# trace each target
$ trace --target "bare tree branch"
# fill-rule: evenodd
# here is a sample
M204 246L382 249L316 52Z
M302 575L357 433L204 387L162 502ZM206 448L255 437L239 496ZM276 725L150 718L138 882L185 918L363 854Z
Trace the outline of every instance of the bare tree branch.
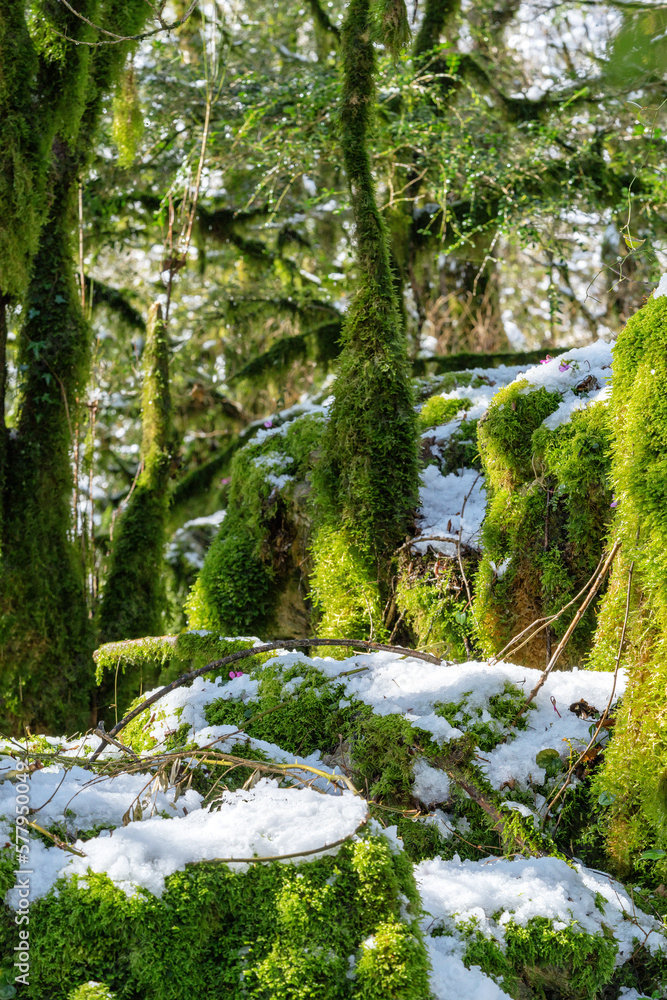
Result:
M91 21L78 11L66 0L60 0L71 13L85 23L100 33L110 37L107 39L90 42L73 38L54 29L59 36L76 45L85 45L89 47L97 47L103 45L119 44L132 41L140 41L165 31L170 31L176 29L187 21L199 4L199 0L193 0L185 13L172 23L165 23L156 11L161 26L153 30L130 36L122 36L110 31Z

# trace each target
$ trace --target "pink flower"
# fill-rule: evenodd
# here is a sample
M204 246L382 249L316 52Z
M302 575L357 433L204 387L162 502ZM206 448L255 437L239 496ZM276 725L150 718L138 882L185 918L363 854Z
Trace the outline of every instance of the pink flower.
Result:
M243 676L243 672L241 671L237 671L235 675L237 678Z
M272 427L273 425L273 421L271 420L266 420L263 426L268 429Z
M229 675L230 679L234 679L236 675L235 671L231 670L233 671L229 671Z
M561 362L559 365L559 371L562 372L569 370L571 367L571 365L565 362Z
M550 355L547 355L545 359L539 361L540 364L545 364L549 363L552 359Z
M231 478L227 477L228 478L222 478L220 481L220 486L224 486L230 483L231 482Z

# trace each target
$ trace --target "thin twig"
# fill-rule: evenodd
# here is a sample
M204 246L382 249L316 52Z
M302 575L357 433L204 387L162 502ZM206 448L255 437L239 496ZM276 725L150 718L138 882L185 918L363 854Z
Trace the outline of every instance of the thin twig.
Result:
M588 744L575 762L570 766L564 783L548 804L545 813L545 821L555 804L568 787L573 773L593 746L601 730L608 718L609 712L614 698L621 659L625 638L630 606L632 582L635 563L634 559L629 568L625 612L624 618L615 665L612 688L608 702L598 722L595 730Z
M317 848L281 855L276 855L261 857L233 858L223 858L203 859L197 862L187 862L186 867L201 863L218 864L245 863L243 864L256 863L261 863L285 860L313 855L325 852L346 842L356 835L368 822L370 818L370 813L367 814L363 821L349 834L344 837L323 846Z
M510 641L501 651L489 660L489 664L493 665L504 658L505 654L511 649L513 655L535 638L542 629L553 623L567 610L583 596L595 579L605 558L603 553L594 572L582 589L561 609L556 614L535 620ZM527 639L514 649L512 647L530 631L536 626L540 626Z
M596 595L605 575L611 564L620 546L620 541L616 541L602 567L590 590L556 649L540 679L513 720L512 725L516 724L517 719L525 712L545 682L548 676L560 657L575 628Z

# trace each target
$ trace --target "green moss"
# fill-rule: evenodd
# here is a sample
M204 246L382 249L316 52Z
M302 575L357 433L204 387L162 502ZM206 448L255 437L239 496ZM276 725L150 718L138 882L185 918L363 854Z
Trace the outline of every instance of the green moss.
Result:
M387 641L389 634L383 620L383 606L380 582L371 556L347 529L324 526L319 529L313 549L314 567L311 582L314 604L321 615L317 633L321 636L367 639L377 642ZM332 655L340 657L346 655L342 649L332 650Z
M434 426L446 423L454 419L462 411L467 411L473 403L467 398L457 398L447 399L440 395L434 395L425 401L420 411L419 418L420 427L422 431Z
M105 678L107 688L121 692L118 697L118 718L141 702L143 697L137 697L129 707L125 690L146 690L150 683L166 685L188 671L200 668L235 652L248 649L250 644L246 639L225 639L216 633L186 631L177 635L147 637L131 642L113 642L102 645L95 653L98 683ZM268 658L271 654L248 657L237 664L238 669L248 672ZM226 679L229 674L229 667L222 667L211 671L206 675L209 681L221 676ZM121 689L117 680L127 674L127 679ZM133 720L128 728L135 727L138 720Z
M610 419L606 405L597 403L574 413L569 422L550 431L541 420L556 408L560 397L542 389L522 395L519 383L499 392L479 426L479 447L487 477L488 507L483 529L484 554L476 579L475 617L479 641L487 655L497 651L534 620L559 611L586 583L598 563L610 517L611 492L608 484ZM568 646L568 661L581 664L591 645L596 613L592 607L581 621ZM517 656L527 665L542 666L546 655L546 636L544 631ZM563 635L577 610L574 606L554 624L552 635L556 641Z
M463 596L464 591L457 577L458 568L450 561L443 570L441 562L435 562L428 556L421 557L413 555L410 560L401 566L396 593L396 604L414 638L409 644L419 649L426 649L443 658L463 661L468 658L469 643L472 633L472 617L466 609L467 601Z
M139 97L136 78L133 65L131 62L117 85L113 101L113 113L112 136L118 150L118 163L121 168L127 168L133 163L144 129L144 114Z
M580 931L575 924L557 931L546 917L533 917L523 926L510 919L504 926L504 948L495 940L486 937L472 925L460 925L460 929L468 938L464 959L467 968L477 964L513 996L527 996L540 1000L552 996L577 1000L589 1000L608 984L613 974L617 947L615 942L601 935L591 935Z
M369 0L354 0L348 5L342 33L343 89L340 115L343 156L350 189L356 233L359 286L345 318L341 337L342 351L329 422L323 441L322 458L314 477L321 521L313 549L315 568L313 585L319 606L326 608L323 635L357 622L357 614L350 615L350 603L341 578L336 589L344 604L339 620L335 591L324 595L320 589L328 575L322 564L331 562L330 548L335 537L337 549L349 548L356 578L377 581L377 597L357 606L365 619L365 635L380 636L383 622L377 614L386 599L394 551L405 535L417 497L418 479L416 417L413 406L405 337L401 322L389 256L386 224L376 204L368 147L375 102L374 10ZM398 38L393 29L404 22L404 5L392 4L392 15L382 28Z
M292 421L286 432L272 435L259 443L252 442L235 454L232 464L227 514L207 554L204 564L186 604L190 628L214 628L232 635L260 632L266 627L279 595L281 578L285 577L290 564L289 549L297 534L296 524L301 514L291 484L279 490L271 481L270 476L288 474L297 485L305 482L321 441L323 422L319 416L305 416ZM280 544L273 543L279 537Z
M378 925L371 941L364 943L357 967L357 975L359 984L358 997L362 1000L385 1000L388 996L405 1000L421 1000L428 995L429 985L423 944L405 926L395 919L385 921Z
M71 992L68 996L67 1000L117 1000L117 994L112 993L104 984L89 981Z
M319 671L299 665L303 670L302 680L295 691L291 685L286 691L283 684L290 680L289 672L284 678L280 672L279 661L269 661L255 676L259 676L259 700L240 702L229 699L217 699L205 707L205 718L210 725L245 725L250 717L270 710L285 701L284 706L250 723L246 731L254 738L276 744L291 753L306 756L318 750L325 752L333 751L338 745L338 734L345 729L350 712L339 709L339 702L345 693L342 685L328 683Z
M82 317L75 287L69 241L69 190L59 190L48 224L43 229L23 313L24 320L19 337L18 369L22 372L15 432L8 441L1 530L2 588L0 595L0 726L5 732L22 731L25 725L45 732L88 727L92 688L92 631L86 602L80 550L71 540L71 525L73 476L70 462L71 426L87 364L89 330Z
M22 302L22 323L18 343L17 417L0 479L2 487L0 537L3 588L0 597L0 728L22 732L25 726L54 732L75 726L87 729L92 695L92 632L83 579L80 539L73 545L71 446L89 366L89 328L83 317L74 278L71 238L75 192L94 148L94 136L104 98L127 54L129 44L93 46L98 32L85 21L100 19L120 36L138 32L149 13L143 0L108 0L100 11L98 3L87 0L72 13L61 4L29 5L4 0L0 5L0 59L3 69L0 85L0 207L4 221L0 238L0 270L3 290Z
M180 1000L184 995L223 996L236 1000L249 996L263 1000L320 998L346 1000L359 996L423 1000L427 993L427 959L416 922L419 911L410 863L391 852L386 841L375 837L343 845L336 855L297 865L257 865L242 873L203 862L167 877L164 894L159 899L142 890L130 899L104 875L90 873L83 879L59 880L55 891L31 904L31 950L30 995L33 1000L63 1000L89 980L101 982L120 997L149 996L155 1000ZM12 950L16 928L11 920L0 925L0 943L4 953ZM366 958L362 943L372 934L377 940L382 961L377 965ZM348 978L349 956L359 954L357 979ZM401 904L407 895L413 916L401 919Z
M482 752L489 752L508 739L509 724L514 720L518 711L525 703L525 693L506 680L503 691L489 698L488 712L493 717L491 722L482 722L483 708L468 705L468 698L473 692L465 692L459 702L446 703L438 702L434 704L435 714L446 719L454 727L464 727L466 733L471 735ZM530 722L525 714L516 719L516 731L525 730ZM531 704L528 709L534 708Z
M119 520L111 549L108 572L102 595L98 621L101 638L106 642L160 634L165 607L163 550L164 546L171 449L168 341L160 305L151 306L147 327L146 343L142 359L143 374L141 471L135 487ZM121 701L127 696L123 688Z
M614 347L614 376L610 406L612 422L612 482L617 501L612 536L622 542L622 555L616 562L610 587L604 599L590 665L606 670L614 667L625 609L630 562L634 566L627 639L620 663L628 672L628 687L617 716L617 724L595 787L614 799L609 810L608 848L621 871L632 871L642 850L667 846L667 803L664 790L667 767L667 743L664 729L665 691L667 684L667 479L665 456L667 448L667 298L652 298L628 323ZM660 862L653 866L658 875Z

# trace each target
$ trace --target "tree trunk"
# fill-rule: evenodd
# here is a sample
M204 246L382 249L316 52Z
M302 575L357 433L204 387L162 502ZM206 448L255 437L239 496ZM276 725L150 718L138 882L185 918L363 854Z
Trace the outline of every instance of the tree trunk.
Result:
M341 135L355 224L359 287L347 315L342 334L343 348L321 463L315 473L321 522L315 546L314 590L324 614L321 630L325 633L383 635L382 611L393 552L405 535L417 497L418 475L415 420L404 333L401 326L384 220L378 211L368 149L373 114L375 58L369 0L351 0L342 33L344 79L341 112ZM386 2L385 24L400 36L404 26L393 18L402 5Z

